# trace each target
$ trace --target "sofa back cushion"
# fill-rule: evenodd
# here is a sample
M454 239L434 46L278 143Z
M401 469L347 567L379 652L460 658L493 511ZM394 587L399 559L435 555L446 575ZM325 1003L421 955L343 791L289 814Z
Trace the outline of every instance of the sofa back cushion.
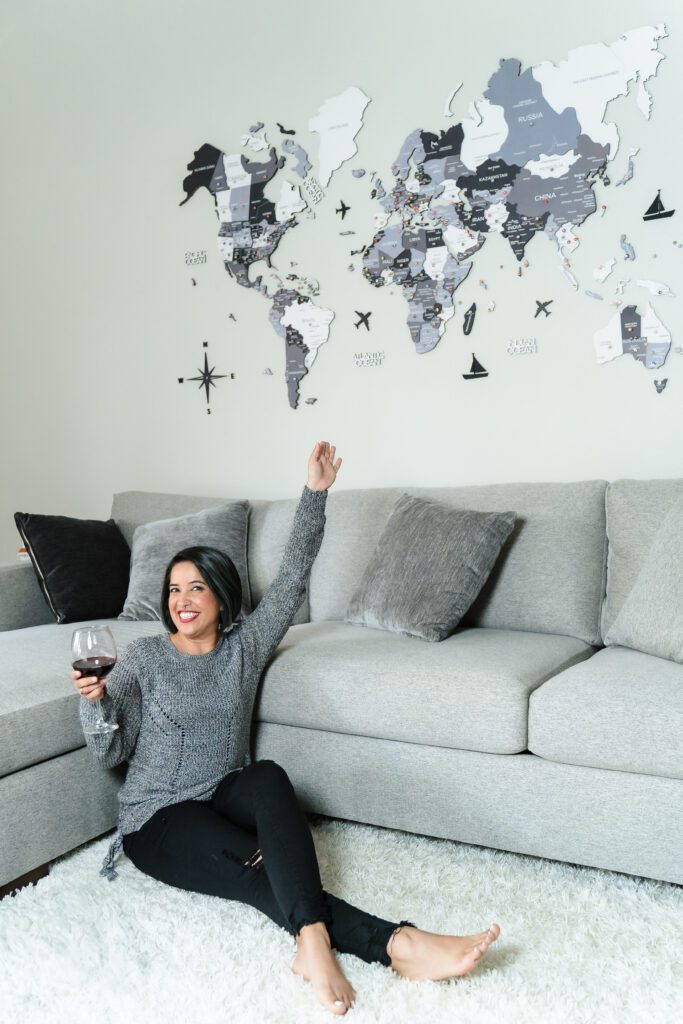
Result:
M572 636L591 644L601 644L600 621L606 567L605 498L606 482L600 480L565 483L519 483L456 487L405 487L339 491L331 490L327 501L325 535L311 574L310 593L310 621L343 619L350 597L358 585L394 505L403 492L442 502L456 508L501 512L513 509L519 518L485 585L460 625L523 630Z
M602 636L605 637L620 611L639 574L649 552L660 524L677 501L683 498L683 478L646 480L621 479L611 482L607 487L606 504L608 548L607 585L602 614Z
M270 501L249 499L248 552L248 568L252 607L256 607L266 589L277 573L293 521L298 498ZM203 497L139 491L127 491L114 495L111 514L130 545L135 530L139 525L162 519L170 519L209 508L214 508L236 499L212 497ZM309 621L308 599L306 596L292 623L297 624Z

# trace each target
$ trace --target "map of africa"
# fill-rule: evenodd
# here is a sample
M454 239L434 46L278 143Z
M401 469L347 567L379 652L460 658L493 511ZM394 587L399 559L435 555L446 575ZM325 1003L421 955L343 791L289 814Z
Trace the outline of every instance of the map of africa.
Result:
M596 212L595 181L609 182L607 169L620 144L616 125L605 120L607 105L636 83L636 103L647 119L653 102L646 85L664 58L657 45L667 34L663 24L629 31L611 45L601 43L578 47L557 65L549 62L523 70L519 59L503 59L492 75L482 98L470 104L468 117L445 129L416 128L407 135L391 168L394 184L387 190L377 176L370 196L379 202L374 235L362 248L362 273L372 287L400 286L408 308L407 325L417 354L429 353L439 342L454 311L454 293L470 273L476 254L493 232L503 236L520 262L531 239L540 232L552 244L560 260L578 244L577 228ZM201 186L212 194L218 221L218 252L234 282L259 293L270 303L269 321L285 347L285 378L290 407L298 407L300 382L311 369L320 346L327 341L334 312L313 301L319 290L316 280L293 273L269 286L251 264L268 266L283 237L299 224L298 216L313 217L335 172L358 152L355 142L369 98L354 86L324 102L307 127L318 136L317 164L294 138L295 131L277 122L281 148L268 144L262 122L253 125L240 141L252 154L265 153L264 159L242 153L228 154L207 143L196 150L183 183L187 203ZM647 358L631 333L625 334L619 316L606 329L604 343L596 344L599 362L629 351L647 366L660 366L665 340L649 311L645 318L659 345ZM277 177L280 186L279 199L267 199L264 188ZM356 168L353 176L362 178L365 170ZM626 318L636 323L630 307ZM572 274L562 270L575 288Z

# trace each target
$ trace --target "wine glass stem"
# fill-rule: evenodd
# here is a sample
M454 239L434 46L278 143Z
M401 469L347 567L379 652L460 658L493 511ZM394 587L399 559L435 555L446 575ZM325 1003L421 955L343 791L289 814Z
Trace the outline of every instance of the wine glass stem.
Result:
M104 718L101 700L98 698L95 703L96 703L96 707L98 716L98 723L104 723Z

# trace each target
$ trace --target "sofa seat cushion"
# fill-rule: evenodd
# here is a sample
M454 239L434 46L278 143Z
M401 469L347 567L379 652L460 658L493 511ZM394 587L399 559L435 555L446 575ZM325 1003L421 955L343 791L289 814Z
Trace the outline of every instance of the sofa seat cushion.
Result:
M110 628L116 641L119 653L136 637L157 634L165 629L161 622L139 622L110 619L60 625L53 623L0 633L0 777L79 748L85 745L79 714L79 697L70 678L71 664L71 638L74 629L103 620Z
M594 649L575 637L475 627L461 628L439 644L337 620L291 626L265 671L254 713L256 721L439 746L506 754L524 751L527 746L527 711L529 694L549 677L592 654Z
M614 646L600 651L588 661L574 666L548 680L531 695L529 710L529 750L540 757L562 763L683 779L683 665L624 647Z

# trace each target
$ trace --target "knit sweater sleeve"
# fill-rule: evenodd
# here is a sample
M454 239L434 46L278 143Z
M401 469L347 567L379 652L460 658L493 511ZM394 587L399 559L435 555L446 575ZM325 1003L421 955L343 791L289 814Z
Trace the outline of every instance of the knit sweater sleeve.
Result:
M324 531L327 490L314 491L305 486L302 492L279 570L256 608L241 624L240 635L245 652L249 655L259 671L263 668L288 629L305 596L307 583L311 568L321 545Z
M111 768L130 758L136 744L141 722L141 692L134 660L129 646L123 653L106 679L104 696L101 700L103 716L107 722L116 722L119 727L116 731L100 735L84 734L87 745L103 767ZM80 705L80 717L83 728L94 725L97 719L97 706L81 696Z

